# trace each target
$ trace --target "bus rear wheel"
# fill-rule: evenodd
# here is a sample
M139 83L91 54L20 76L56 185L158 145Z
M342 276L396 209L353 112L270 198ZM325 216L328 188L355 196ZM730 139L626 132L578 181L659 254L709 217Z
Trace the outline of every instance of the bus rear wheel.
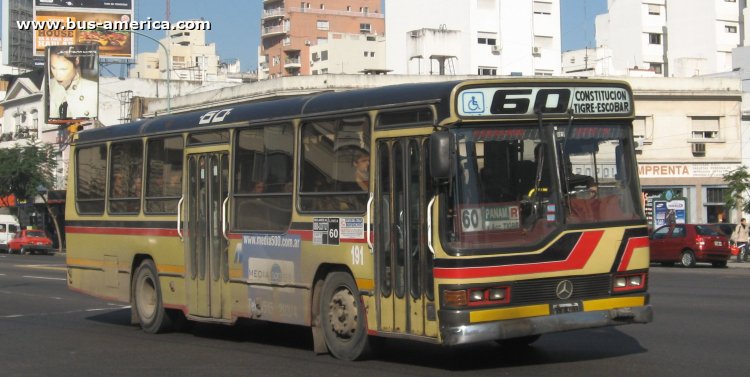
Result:
M366 329L364 308L359 298L358 290L354 281L348 273L340 272L331 272L325 279L320 300L321 321L326 345L330 353L336 358L349 361L360 359L368 353L368 337Z
M171 317L169 316L164 308L162 298L156 267L152 260L148 259L143 261L137 269L132 283L133 289L133 309L143 330L148 333L158 333L166 331L172 327Z

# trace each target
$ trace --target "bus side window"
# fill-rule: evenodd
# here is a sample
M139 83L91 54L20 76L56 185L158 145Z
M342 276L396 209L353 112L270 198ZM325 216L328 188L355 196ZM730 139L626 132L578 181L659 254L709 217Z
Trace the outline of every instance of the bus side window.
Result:
M235 207L234 225L236 229L255 231L283 231L289 228L292 211L292 183L294 134L292 125L287 124L240 130L237 135L235 153L235 198L233 202Z
M147 161L145 207L145 213L176 213L179 199L182 195L182 182L184 142L182 137L172 137L170 138L149 140L147 148Z
M111 148L110 185L110 190L109 211L112 213L136 213L140 211L140 205L142 174L143 152L143 143L139 140L136 141L113 144Z
M370 188L369 175L370 158L369 147L370 139L369 122L365 116L352 116L346 118L327 120L319 120L303 124L302 129L302 142L300 197L300 210L307 211L364 212Z
M76 205L79 213L90 214L98 214L103 213L105 205L105 181L107 166L107 149L105 145L100 145L92 147L82 148L76 151Z

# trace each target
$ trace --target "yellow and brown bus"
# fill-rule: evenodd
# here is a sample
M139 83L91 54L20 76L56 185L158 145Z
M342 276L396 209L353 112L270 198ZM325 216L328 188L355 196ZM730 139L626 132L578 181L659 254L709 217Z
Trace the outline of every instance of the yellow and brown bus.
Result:
M364 354L372 337L391 337L453 345L492 340L517 344L529 343L546 333L652 321L648 290L649 248L632 136L633 95L626 82L521 78L410 84L243 103L79 132L72 144L66 215L68 283L72 290L132 305L132 321L151 334L167 330L180 320L232 324L244 318L308 326L312 329L315 351L353 360Z

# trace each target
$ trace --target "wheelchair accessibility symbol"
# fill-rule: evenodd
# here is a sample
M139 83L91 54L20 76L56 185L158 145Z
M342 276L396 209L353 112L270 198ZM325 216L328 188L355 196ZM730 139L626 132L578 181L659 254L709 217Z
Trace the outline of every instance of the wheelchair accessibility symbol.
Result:
M462 95L462 101L463 113L468 114L480 114L484 113L485 109L484 98L484 93L480 92L463 92Z

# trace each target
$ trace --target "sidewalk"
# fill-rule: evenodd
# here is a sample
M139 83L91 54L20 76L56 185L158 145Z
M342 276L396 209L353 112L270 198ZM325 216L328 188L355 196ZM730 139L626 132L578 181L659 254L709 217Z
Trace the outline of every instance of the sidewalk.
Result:
M750 261L746 262L738 263L736 261L736 256L731 256L731 257L728 261L728 265L727 263L728 268L743 268L750 269Z

